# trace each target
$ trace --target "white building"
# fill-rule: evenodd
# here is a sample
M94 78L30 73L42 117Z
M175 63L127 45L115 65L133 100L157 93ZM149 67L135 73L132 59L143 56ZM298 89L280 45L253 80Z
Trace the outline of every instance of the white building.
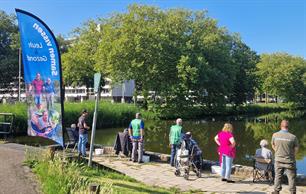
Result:
M135 81L133 80L124 81L124 84L116 84L112 86L111 79L107 78L105 78L105 84L102 88L100 93L100 97L103 99L108 99L113 101L114 102L131 102L133 98L133 96L135 89ZM86 86L73 87L71 86L66 86L65 89L65 100L68 101L82 101L88 99L92 100L95 98L94 89L95 88L86 88ZM13 102L18 100L18 88L14 88L9 92L8 93L7 89L0 89L0 103L3 102L3 103L8 102ZM25 101L26 100L26 96L24 91L22 88L21 95L21 101Z

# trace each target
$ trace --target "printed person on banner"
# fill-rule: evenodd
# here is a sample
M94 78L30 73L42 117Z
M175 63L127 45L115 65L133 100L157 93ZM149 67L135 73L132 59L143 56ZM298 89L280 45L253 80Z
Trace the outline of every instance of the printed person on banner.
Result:
M34 95L34 101L37 108L37 109L41 109L41 103L42 105L41 98L43 87L43 81L42 81L40 73L38 73L37 72L36 77L32 82L29 89Z
M47 78L47 80L44 84L43 87L46 101L47 105L47 110L50 111L53 107L54 102L54 98L55 90L54 85L50 78Z

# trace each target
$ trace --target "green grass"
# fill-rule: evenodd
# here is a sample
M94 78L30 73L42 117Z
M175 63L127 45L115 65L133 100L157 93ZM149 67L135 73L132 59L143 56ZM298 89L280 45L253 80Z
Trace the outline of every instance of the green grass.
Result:
M140 109L132 104L112 103L108 101L101 101L99 104L97 124L97 128L115 127L127 125L130 121L134 117L136 112L140 111ZM88 122L91 123L93 118L94 106L95 106L94 101L87 101L80 103L76 103L66 102L64 105L64 126L69 127L72 123L76 123L81 113L82 109L86 108L89 112ZM23 103L18 103L13 105L9 104L0 104L0 108L1 112L14 113L15 117L14 124L14 132L19 133L26 133L27 129L27 105ZM148 118L152 119L154 116L154 114L149 112L141 111L146 119Z
M153 193L160 194L181 193L179 189L175 188L167 189L160 187L154 187L141 183L130 177L104 169L90 168L83 164L75 161L67 162L57 155L51 161L49 153L45 151L37 152L27 150L25 164L29 166L39 179L43 193L50 194L83 193L86 191L90 183L95 183L100 185L103 193Z
M293 105L288 103L282 103L266 104L260 103L262 104L255 104L236 106L227 105L226 107L218 107L211 109L207 107L203 106L187 107L183 109L181 108L178 110L162 110L162 113L160 114L160 118L165 119L174 119L178 117L181 117L187 119L194 119L201 118L209 116L222 116L245 115L253 115L266 114L274 112L279 112L298 108Z
M127 126L131 119L133 119L136 112L141 112L145 120L168 119L174 119L178 117L181 117L185 119L195 119L210 116L247 115L245 114L252 115L264 114L289 110L296 108L291 104L286 103L268 104L259 104L245 105L236 107L232 106L221 107L217 109L209 109L206 107L201 107L197 106L178 110L163 110L157 113L150 111L146 111L142 110L133 104L112 103L108 101L100 101L98 112L97 127L98 129L112 127L116 127ZM86 108L89 112L88 122L91 123L92 121L94 109L94 101L84 101L86 102L78 103L66 102L64 105L64 127L68 127L73 123L77 123L77 121L82 109ZM1 112L15 113L14 131L17 133L26 133L27 129L27 106L23 103L18 103L13 105L5 104L0 106Z

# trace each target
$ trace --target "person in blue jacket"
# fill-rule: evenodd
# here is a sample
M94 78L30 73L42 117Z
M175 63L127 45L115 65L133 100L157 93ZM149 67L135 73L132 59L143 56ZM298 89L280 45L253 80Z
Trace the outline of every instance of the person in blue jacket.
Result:
M48 77L47 82L45 82L43 86L44 86L45 97L46 99L47 105L47 109L49 112L52 107L53 109L53 100L55 92L54 85L50 78L49 79Z

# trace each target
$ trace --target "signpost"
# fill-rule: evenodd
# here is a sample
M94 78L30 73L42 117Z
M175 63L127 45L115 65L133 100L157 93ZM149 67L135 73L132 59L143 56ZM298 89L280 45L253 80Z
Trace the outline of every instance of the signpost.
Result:
M92 126L91 141L90 146L90 150L89 157L88 166L91 166L92 164L92 158L94 146L95 133L96 129L96 123L98 111L98 107L100 94L100 86L101 74L99 73L95 73L94 76L94 91L96 95L95 107L93 121Z

